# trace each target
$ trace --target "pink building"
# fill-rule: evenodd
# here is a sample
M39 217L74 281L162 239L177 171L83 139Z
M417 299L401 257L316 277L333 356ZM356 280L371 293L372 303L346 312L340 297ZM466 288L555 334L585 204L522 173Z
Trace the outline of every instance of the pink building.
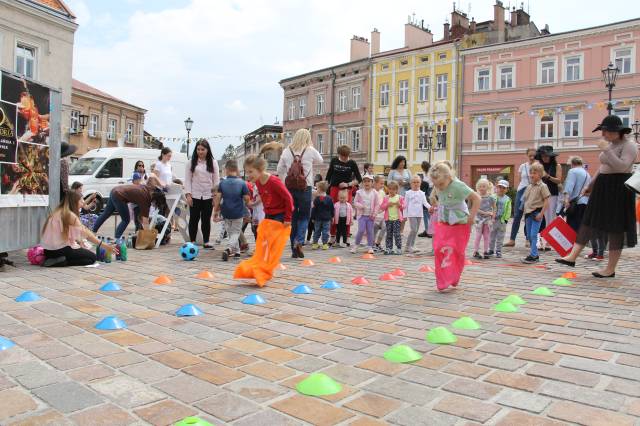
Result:
M367 123L369 100L369 54L379 52L379 35L377 31L372 34L373 46L366 39L354 36L351 42L351 62L284 79L279 82L284 91L283 131L285 146L290 143L295 132L302 127L310 130L315 148L322 153L325 160L325 167L316 171L324 176L331 157L335 156L337 147L346 144L350 146L354 160L360 164L368 160L369 134Z
M559 154L558 162L564 164L570 155L581 155L592 173L598 165L596 143L600 134L591 132L605 115L608 96L601 72L611 61L619 67L619 73L613 93L614 111L628 125L640 116L636 109L640 102L640 74L637 54L640 37L640 18L596 27L463 50L463 95L459 114L462 118L461 140L458 147L460 178L471 184L484 175L492 180L504 176L513 186L518 184L517 168L525 159L525 148L552 145Z

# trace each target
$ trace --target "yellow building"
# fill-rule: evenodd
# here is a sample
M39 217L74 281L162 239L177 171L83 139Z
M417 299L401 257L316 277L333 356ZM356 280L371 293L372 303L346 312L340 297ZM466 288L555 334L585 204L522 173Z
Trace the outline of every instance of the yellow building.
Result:
M447 40L434 43L432 33L420 24L411 21L405 25L405 47L372 55L371 74L370 122L371 126L371 157L376 173L387 173L395 157L401 154L407 158L407 166L413 173L421 171L420 164L425 160L433 162L447 159L454 164L457 121L456 110L457 106L459 73L459 58L455 42Z

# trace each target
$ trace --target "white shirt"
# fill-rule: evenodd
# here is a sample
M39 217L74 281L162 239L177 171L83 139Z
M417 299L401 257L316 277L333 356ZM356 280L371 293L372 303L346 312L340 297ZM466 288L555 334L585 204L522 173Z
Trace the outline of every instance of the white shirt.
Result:
M321 165L323 162L323 157L314 147L310 146L305 150L301 160L307 183L307 186L313 187L314 181L313 165ZM285 148L280 158L277 168L277 173L283 182L285 179L294 159L291 152L290 148ZM296 155L300 155L301 152L297 152Z
M423 218L423 206L430 209L430 204L427 202L425 193L420 190L416 191L412 190L407 190L404 196L405 201L404 218L413 217Z
M520 165L518 170L520 175L520 180L519 184L517 188L517 191L519 191L524 188L525 188L530 184L529 177L529 173L531 165L528 163L524 163Z
M171 164L168 162L164 163L158 159L155 164L155 171L157 171L159 178L164 186L170 185L173 181L173 176Z
M362 215L365 216L370 216L372 212L371 207L375 190L373 190L367 191L363 189L362 191L357 191L359 192L361 201L363 205L363 210Z

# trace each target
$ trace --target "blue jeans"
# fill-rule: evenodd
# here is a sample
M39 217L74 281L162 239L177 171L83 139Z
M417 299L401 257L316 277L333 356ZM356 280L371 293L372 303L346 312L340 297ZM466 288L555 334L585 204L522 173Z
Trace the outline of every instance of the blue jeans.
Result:
M330 220L325 221L315 220L314 223L315 226L313 238L313 244L317 244L321 236L323 244L327 244L329 239L329 233L331 222Z
M526 216L525 220L528 234L527 239L530 243L530 255L534 257L538 257L538 250L537 246L538 236L539 231L542 221L535 220L539 211L534 211Z
M115 238L120 238L125 231L130 221L129 209L126 203L118 199L111 193L109 199L102 213L95 223L92 231L96 233L105 221L117 210L121 220L116 229Z
M522 201L522 198L526 189L526 187L522 189L517 191L515 200L514 213L514 219L512 225L510 237L510 241L515 241L518 232L520 227L520 223L522 219L523 215L523 210L519 208ZM526 230L525 231L525 235L528 237Z
M423 213L424 231L426 233L428 233L430 217L430 214L428 210L423 209Z
M293 209L291 225L292 227L290 239L292 248L298 243L303 245L304 242L311 211L311 199L312 189L309 185L305 190L290 190L293 200L294 207Z

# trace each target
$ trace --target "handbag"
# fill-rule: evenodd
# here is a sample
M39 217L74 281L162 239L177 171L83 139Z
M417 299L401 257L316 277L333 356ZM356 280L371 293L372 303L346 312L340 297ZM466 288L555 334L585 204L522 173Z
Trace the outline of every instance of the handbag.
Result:
M140 250L146 250L153 249L155 246L158 233L157 229L150 229L148 230L142 229L136 232L136 238L135 249Z
M579 192L578 195L569 202L569 207L565 209L565 215L568 216L574 215L577 209L578 202L581 197L581 195L587 180L587 176L584 177L583 183ZM585 171L585 173L589 173L587 172Z

